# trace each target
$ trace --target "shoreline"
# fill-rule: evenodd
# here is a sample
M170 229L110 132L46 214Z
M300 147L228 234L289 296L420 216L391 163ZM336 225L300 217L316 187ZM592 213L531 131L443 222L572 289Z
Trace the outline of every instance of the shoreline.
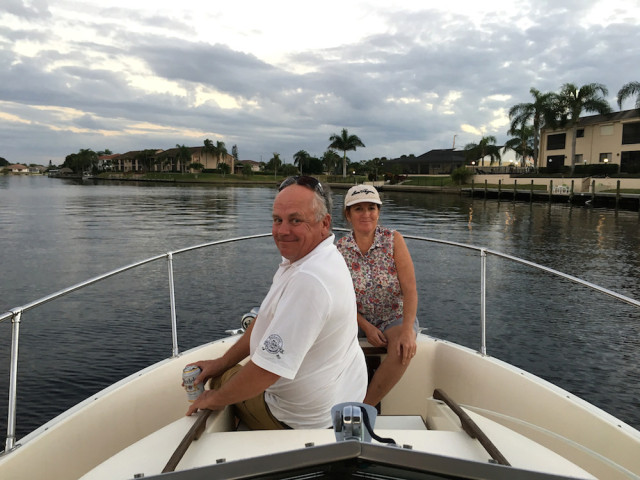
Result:
M548 203L568 203L579 206L604 208L618 210L636 211L640 212L640 194L632 193L593 192L585 193L561 193L531 190L522 184L522 188L510 188L506 185L499 188L477 187L466 185L429 186L419 185L386 184L375 187L381 192L390 191L459 195L467 195L473 198L481 198L502 201ZM105 182L114 181L155 183L193 185L254 186L270 186L277 187L283 179L229 178L193 178L146 178L142 176L118 176L80 177L62 176L50 177L80 181ZM324 182L333 190L346 190L356 184L352 182Z

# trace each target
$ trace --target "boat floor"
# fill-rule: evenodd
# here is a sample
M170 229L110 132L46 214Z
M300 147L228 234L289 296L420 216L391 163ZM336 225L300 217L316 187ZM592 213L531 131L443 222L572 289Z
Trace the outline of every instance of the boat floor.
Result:
M250 458L326 445L337 442L334 431L329 429L251 431L233 430L230 415L226 411L210 417L205 431L198 440L193 442L178 465L177 470L185 470L225 462L232 462ZM429 430L420 416L378 416L374 429L379 436L393 438L403 449L484 463L490 462L491 458L481 444L461 430ZM161 473L167 461L174 452L175 447L194 423L194 418L184 417L164 427L123 450L82 477L83 480L130 478L142 474L146 477ZM467 411L473 420L491 437L493 442L509 459L512 465L521 469L536 471L544 464L546 473L581 478L595 478L562 457L542 446L480 415Z

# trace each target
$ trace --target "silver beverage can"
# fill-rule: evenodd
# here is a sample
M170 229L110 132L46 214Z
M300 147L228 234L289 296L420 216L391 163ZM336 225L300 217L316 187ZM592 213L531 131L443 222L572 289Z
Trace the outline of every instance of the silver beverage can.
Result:
M189 402L193 402L203 393L204 389L204 382L197 385L194 384L196 377L201 373L201 369L195 365L189 365L184 368L182 376L183 382L184 387L187 393L187 397Z

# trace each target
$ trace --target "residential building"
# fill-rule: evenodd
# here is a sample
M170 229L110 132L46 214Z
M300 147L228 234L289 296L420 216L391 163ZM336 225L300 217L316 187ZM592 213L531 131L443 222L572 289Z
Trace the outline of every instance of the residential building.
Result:
M98 161L97 166L98 170L103 171L110 171L114 169L114 159L120 156L120 154L113 154L109 155L104 155L98 156Z
M174 172L189 171L188 165L194 163L199 163L203 165L203 169L208 170L212 170L217 169L220 163L227 163L230 167L230 171L233 172L235 160L233 156L228 154L219 158L213 156L210 152L206 152L204 147L188 147L192 157L184 166L178 158L179 147L166 150L156 149L149 149L136 151L132 151L121 154L110 156L109 160L112 166L112 171L123 172Z
M28 174L30 169L26 166L21 164L11 164L13 165L9 165L5 168L9 168L12 173L19 173Z
M147 150L131 151L122 154L110 155L104 158L103 166L111 165L111 170L119 172L134 172L153 171L156 163L156 156L163 151L162 150L156 149L145 149Z
M244 165L249 165L251 169L252 172L259 172L260 170L260 162L259 162L252 160L239 160L235 166L235 173L242 174Z
M464 151L449 149L433 149L419 156L405 156L386 161L383 168L386 170L395 165L399 165L402 169L402 173L407 174L449 174L458 167L465 165L466 161Z
M640 109L634 109L607 114L581 117L578 121L577 128L575 154L575 165L610 164L618 164L620 173L640 173ZM552 171L562 171L564 166L571 167L570 159L572 139L572 128L563 129L543 129L541 133L538 167L546 167Z
M28 167L28 169L30 174L42 174L46 171L46 167L45 167L41 165L32 165Z

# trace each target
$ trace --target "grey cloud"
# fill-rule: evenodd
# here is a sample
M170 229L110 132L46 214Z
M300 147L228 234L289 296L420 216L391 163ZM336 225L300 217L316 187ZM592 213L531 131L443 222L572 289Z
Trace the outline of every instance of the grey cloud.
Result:
M48 1L44 0L35 0L31 1L19 0L3 0L2 4L0 7L0 12L4 11L19 18L31 20L38 20L51 17L48 7Z
M20 104L69 106L85 113L73 123L92 132L58 134L38 125L57 121L55 115L45 111L28 113L37 122L31 125L11 124L0 129L0 145L17 144L11 155L19 155L20 142L30 137L41 139L45 146L33 147L62 156L82 148L126 150L150 147L165 148L189 142L163 133L142 138L126 136L104 137L94 132L139 122L216 132L229 146L237 143L241 157L268 160L276 150L288 161L301 148L319 156L327 148L329 136L344 127L361 137L367 147L348 154L353 160L423 152L432 148L449 148L455 134L457 147L479 139L460 130L463 123L479 128L493 120L493 111L530 100L529 87L556 92L563 83L601 82L609 87L612 99L622 84L636 79L630 66L638 64L639 28L632 24L585 27L571 23L576 10L564 4L560 9L550 2L531 6L526 18L533 24L526 29L516 26L517 17L501 23L487 15L478 29L463 17L427 11L408 14L398 12L389 16L389 31L337 48L298 53L287 59L293 64L313 68L311 73L298 74L270 64L251 54L236 51L223 44L210 45L122 29L113 19L119 15L138 15L129 11L104 10L109 23L92 25L98 34L118 40L111 46L96 42L73 45L74 66L50 68L67 54L44 50L35 58L17 58L0 49L0 62L11 67L0 71L0 99L17 103L15 114L19 115ZM152 73L181 85L188 94L145 93L128 84L125 77L116 72L93 68L89 55L83 63L84 51L113 60L130 56L142 60ZM258 108L223 109L211 102L191 107L193 94L200 85L226 93L241 101L257 101ZM450 91L460 92L461 97L446 108L454 114L443 114L445 98ZM189 19L156 18L153 25L166 25L171 20L179 30ZM500 142L506 140L506 128L485 133L497 136ZM389 102L401 98L418 98L418 103ZM25 35L4 29L3 38ZM508 99L486 100L490 95L504 96Z

